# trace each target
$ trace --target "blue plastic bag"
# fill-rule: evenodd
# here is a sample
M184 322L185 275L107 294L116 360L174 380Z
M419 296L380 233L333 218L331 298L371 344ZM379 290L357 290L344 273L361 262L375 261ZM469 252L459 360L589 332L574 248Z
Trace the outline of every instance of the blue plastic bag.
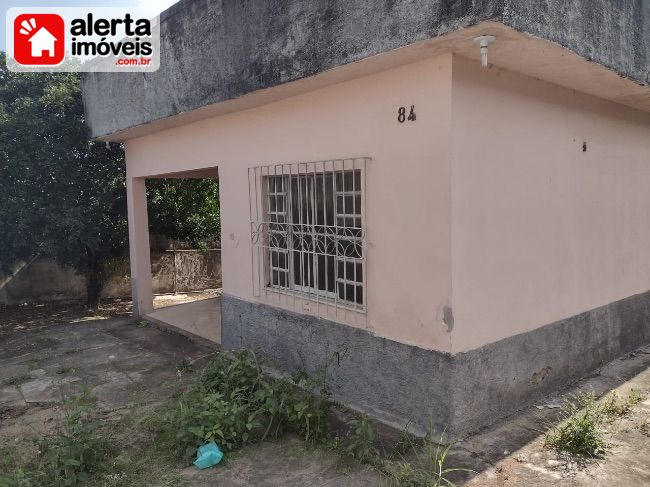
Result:
M217 464L221 461L223 457L223 453L215 443L214 441L211 441L198 448L197 454L197 458L194 463L197 468L202 469L208 468Z

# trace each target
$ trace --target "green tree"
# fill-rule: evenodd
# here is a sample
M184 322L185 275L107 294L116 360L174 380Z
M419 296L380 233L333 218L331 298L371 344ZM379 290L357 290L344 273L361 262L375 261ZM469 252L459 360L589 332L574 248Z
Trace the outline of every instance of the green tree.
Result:
M126 246L127 237L125 181L125 167L121 145L89 141L84 119L79 77L76 73L14 73L7 70L4 53L0 53L0 229L0 266L6 271L16 262L36 254L51 256L61 263L72 267L87 277L88 305L95 307L98 303L102 285L102 262L107 256L119 252Z
M184 241L195 247L204 248L213 245L220 235L219 187L217 181L210 179L152 179L147 181L148 214L150 231L156 234L163 235L172 239Z
M7 70L4 53L0 53L0 271L9 272L15 263L37 255L48 256L86 276L88 305L95 308L99 302L104 276L104 261L109 256L125 253L128 246L124 153L121 145L90 141L85 122L79 75L75 73L14 73ZM199 246L209 245L219 235L219 205L218 184L212 180L181 180L164 179L147 181L151 232Z

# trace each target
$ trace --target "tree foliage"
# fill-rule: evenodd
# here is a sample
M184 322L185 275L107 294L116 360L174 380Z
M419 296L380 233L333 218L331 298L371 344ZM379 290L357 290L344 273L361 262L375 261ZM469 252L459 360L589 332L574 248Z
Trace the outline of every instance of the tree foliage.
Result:
M124 252L128 245L124 155L121 145L90 141L85 122L79 75L75 73L14 73L7 70L4 53L0 53L0 271L9 272L14 264L36 254L52 257L62 264L70 266L87 277L89 305L97 305L102 283L102 261L111 255ZM219 233L218 202L218 188L216 182L208 180L149 180L150 224L152 232L199 245L209 241Z
M203 248L211 246L219 239L220 231L219 187L215 180L207 179L152 179L147 181L148 211L150 229L152 233L163 235L171 239L184 241L194 247Z
M84 120L79 78L76 73L14 73L7 71L3 53L0 62L0 199L0 263L5 271L17 261L37 253L55 258L62 263L71 266L87 276L89 304L96 304L101 288L101 262L105 257L122 249L127 241L125 170L122 148L118 144L90 143Z

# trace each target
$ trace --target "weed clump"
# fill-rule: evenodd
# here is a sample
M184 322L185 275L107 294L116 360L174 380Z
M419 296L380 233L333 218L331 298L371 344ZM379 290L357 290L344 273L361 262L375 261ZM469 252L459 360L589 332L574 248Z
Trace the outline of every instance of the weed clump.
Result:
M602 426L605 416L602 409L596 400L595 394L591 392L565 401L560 411L560 422L547 433L545 439L545 445L559 452L567 453L571 455L592 458L602 458L606 452L607 446Z
M415 440L404 434L402 449L411 457L407 461L402 454L398 459L383 461L381 471L393 485L400 487L422 486L431 487L456 487L451 479L454 474L475 472L469 469L461 468L452 468L448 466L448 456L455 443L445 436L445 431L438 436L431 426L425 437L421 440Z
M616 392L609 394L602 402L598 402L596 395L593 391L572 398L565 401L560 411L560 422L552 427L545 437L545 445L559 452L586 458L602 458L606 454L608 447L605 437L604 425L630 413L635 405L643 399L643 395L633 389L625 399Z
M379 457L379 452L374 446L374 432L369 417L365 414L358 419L353 419L347 422L350 429L347 439L347 444L344 449L347 454L361 463L365 463L376 464Z
M175 406L171 408L166 418L169 425L162 431L174 432L174 437L166 440L172 442L181 457L188 459L193 456L200 445L213 439L225 453L268 438L276 438L288 431L296 432L308 443L316 443L327 435L327 419L330 409L329 394L322 378L309 378L305 373L297 373L286 379L272 378L264 372L254 353L250 351L239 351L232 358L219 353L203 371L199 377L179 398Z
M645 396L635 389L631 389L627 397L622 397L615 391L608 395L605 399L602 405L602 409L605 416L608 421L613 421L620 417L630 414L635 405L642 401Z

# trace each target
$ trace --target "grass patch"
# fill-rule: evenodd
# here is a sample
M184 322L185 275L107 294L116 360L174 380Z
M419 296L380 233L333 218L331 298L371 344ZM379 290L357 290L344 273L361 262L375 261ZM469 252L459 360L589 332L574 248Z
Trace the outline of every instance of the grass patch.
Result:
M424 438L416 438L404 430L400 438L391 449L382 455L375 446L372 423L366 414L346 422L350 430L343 440L336 438L330 444L334 450L359 462L371 465L384 477L386 484L398 487L455 487L454 479L462 474L476 473L472 470L463 468L453 468L448 465L448 455L455 444L445 433L437 434L431 425Z
M86 392L66 400L61 407L63 416L54 433L36 441L38 450L35 458L28 459L19 465L15 458L6 459L10 463L2 465L0 469L0 487L11 487L15 486L28 487L37 486L64 487L82 484L94 472L99 470L110 452L109 445L99 432L100 422L94 415L94 402Z
M559 423L550 427L550 431L545 435L545 445L561 453L565 453L578 457L597 459L605 456L609 447L603 426L629 414L635 405L643 399L643 395L632 389L627 397L622 397L616 392L612 392L599 402L594 392L585 393L566 400L560 411L560 419Z
M602 426L605 416L601 406L596 401L595 394L591 392L565 401L560 411L560 423L552 427L545 437L545 445L557 451L575 456L590 458L603 458L608 447Z
M149 424L158 414L144 408L135 408L126 416L116 421L109 421L97 413L94 400L85 392L80 395L67 399L63 406L64 414L55 432L39 440L34 440L39 451L31 458L19 458L8 451L0 450L0 487L131 487L135 485L155 485L161 487L172 487L184 485L179 473L183 466L169 452L158 446L156 435Z
M426 436L420 440L416 440L405 434L401 448L405 453L399 453L397 459L388 459L383 461L380 466L380 470L391 484L400 487L413 487L417 486L434 487L455 487L452 477L456 474L476 472L469 469L448 467L448 456L455 443L448 438L444 432L439 435L430 427Z
M94 402L87 391L80 395L73 397L64 403L64 417L55 434L44 438L39 443L39 453L36 465L36 481L38 485L64 486L75 485L87 480L90 474L98 470L109 455L109 444L99 432L100 422L94 414Z
M602 403L602 409L606 419L610 422L630 414L634 407L644 399L644 395L635 389L631 389L627 397L622 397L615 391L609 394Z

